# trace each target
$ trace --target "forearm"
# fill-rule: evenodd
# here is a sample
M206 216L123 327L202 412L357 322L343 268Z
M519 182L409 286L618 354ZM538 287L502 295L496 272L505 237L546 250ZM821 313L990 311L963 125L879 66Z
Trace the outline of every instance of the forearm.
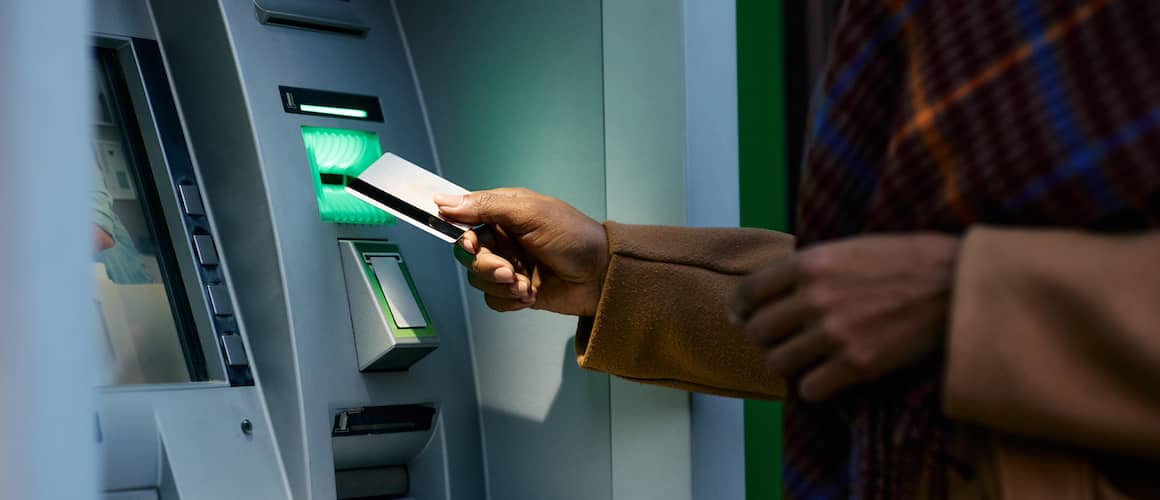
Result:
M737 397L772 399L783 397L785 390L782 380L767 370L760 351L745 340L738 328L727 319L728 302L738 281L751 271L793 252L793 237L776 232L738 229L703 229L625 225L607 222L611 258L596 317L581 319L577 335L577 353L580 366L643 382Z
M1160 450L1160 233L1132 237L1104 236L1076 232L979 229L971 232L964 241L956 277L948 351L944 407L949 416L1023 434L1104 449L1155 454Z

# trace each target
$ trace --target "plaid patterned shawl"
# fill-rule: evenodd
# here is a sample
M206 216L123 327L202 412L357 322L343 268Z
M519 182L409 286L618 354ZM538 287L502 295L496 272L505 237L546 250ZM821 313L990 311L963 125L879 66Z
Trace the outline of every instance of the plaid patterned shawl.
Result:
M1160 0L847 0L829 55L830 64L814 107L799 207L799 242L803 245L860 233L929 230L959 233L972 224L1081 227L1101 231L1130 230L1156 226L1160 210ZM830 404L808 405L792 399L786 407L786 497L797 500L834 498L885 499L943 496L946 459L941 446L944 423L939 412L939 361L932 362L859 389ZM934 491L916 491L916 484L930 485Z

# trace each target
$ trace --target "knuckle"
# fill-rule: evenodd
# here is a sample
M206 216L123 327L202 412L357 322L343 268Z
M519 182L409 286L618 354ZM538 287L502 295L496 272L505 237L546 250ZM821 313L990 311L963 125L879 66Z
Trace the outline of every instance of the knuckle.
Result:
M833 305L836 300L836 294L832 287L816 283L805 285L803 292L805 301L808 306L816 310L823 310L828 308Z
M474 199L477 209L481 212L487 211L494 205L495 193L490 191L483 191L470 195L476 199Z
M825 248L815 248L803 252L798 255L798 267L803 279L807 280L825 274L832 265L833 259L830 252Z
M817 349L830 353L844 353L846 350L848 337L844 328L833 320L826 318L813 325L814 333L817 337Z
M833 345L840 345L844 344L847 337L846 333L848 330L848 324L845 319L838 315L831 314L823 317L818 324L818 328L821 335L828 342Z

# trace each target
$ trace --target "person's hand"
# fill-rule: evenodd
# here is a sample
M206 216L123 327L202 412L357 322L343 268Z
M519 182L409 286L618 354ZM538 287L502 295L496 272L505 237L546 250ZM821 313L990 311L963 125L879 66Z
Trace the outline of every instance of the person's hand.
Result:
M99 226L94 224L94 245L97 252L110 248L114 246L114 240L106 231Z
M732 307L732 317L744 327L745 336L764 350L769 369L798 382L798 392L805 400L823 400L854 384L871 381L893 371L915 363L936 352L944 342L949 303L959 239L948 236L932 233L916 235L858 237L817 245L745 278L737 288Z
M471 285L484 293L487 305L498 311L512 311L529 307L578 316L590 316L595 314L609 260L607 235L602 225L561 200L520 188L504 188L461 195L437 195L434 199L444 217L468 224L491 224L479 233L468 231L458 244L475 258L468 268L468 279Z

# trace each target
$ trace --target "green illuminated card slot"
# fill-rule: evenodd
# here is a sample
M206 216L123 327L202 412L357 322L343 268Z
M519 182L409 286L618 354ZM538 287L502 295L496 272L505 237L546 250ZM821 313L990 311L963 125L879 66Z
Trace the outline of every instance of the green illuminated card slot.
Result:
M345 187L349 180L359 175L383 154L376 134L372 132L303 126L302 134L313 178L321 219L330 222L354 224L392 224L396 222L395 217L347 193Z

